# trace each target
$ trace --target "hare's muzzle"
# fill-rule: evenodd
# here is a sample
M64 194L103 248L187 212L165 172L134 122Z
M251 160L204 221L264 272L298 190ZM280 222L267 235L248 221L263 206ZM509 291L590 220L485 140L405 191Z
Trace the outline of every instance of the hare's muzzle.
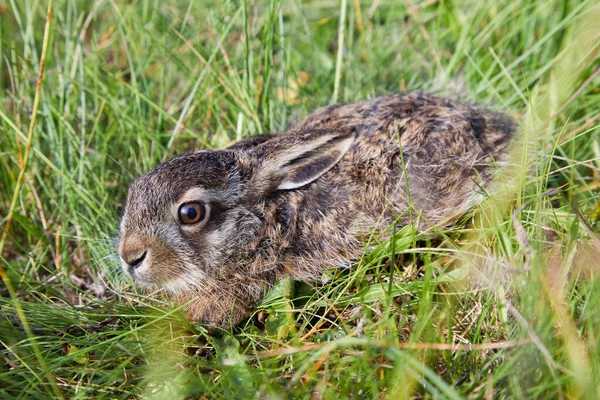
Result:
M144 263L148 255L148 249L143 242L132 237L128 237L121 241L119 248L119 254L126 270L132 277L135 277L135 273Z
M127 264L127 271L131 276L135 276L135 271L142 263L146 257L148 252L146 249L142 254L138 256L137 254L133 253L122 256L123 262Z

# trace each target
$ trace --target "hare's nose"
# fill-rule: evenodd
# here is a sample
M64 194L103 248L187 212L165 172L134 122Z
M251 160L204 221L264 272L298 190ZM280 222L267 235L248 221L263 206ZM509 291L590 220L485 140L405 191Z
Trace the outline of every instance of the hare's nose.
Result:
M137 255L129 254L124 257L124 261L130 266L135 268L141 264L145 258L147 254L147 250L140 255Z
M137 267L139 267L147 256L148 252L147 250L139 251L141 250L136 250L132 251L123 251L121 255L122 260L128 265L128 272L132 275Z

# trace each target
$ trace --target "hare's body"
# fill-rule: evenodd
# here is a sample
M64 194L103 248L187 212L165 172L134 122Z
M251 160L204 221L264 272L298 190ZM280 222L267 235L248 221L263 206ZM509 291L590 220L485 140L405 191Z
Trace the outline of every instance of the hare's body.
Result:
M362 254L367 236L382 233L393 221L402 224L414 223L422 227L445 224L481 198L479 186L485 183L493 170L492 161L501 157L512 133L512 123L504 116L485 112L441 97L418 94L388 96L355 104L330 106L316 111L284 135L267 135L248 139L225 150L194 153L175 157L141 177L132 185L121 227L120 253L128 269L143 286L166 288L182 301L191 300L190 320L219 325L238 322L250 312L270 284L283 277L309 279L318 275L323 269L338 266ZM207 215L199 222L188 226L181 222L181 209L188 203L200 205Z

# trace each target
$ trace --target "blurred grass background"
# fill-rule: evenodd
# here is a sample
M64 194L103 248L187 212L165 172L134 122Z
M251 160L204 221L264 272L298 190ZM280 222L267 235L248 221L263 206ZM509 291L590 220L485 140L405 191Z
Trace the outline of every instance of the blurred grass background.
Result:
M48 4L46 0L0 0L0 225L4 231L20 171L26 173L0 260L7 277L0 289L0 398L92 397L219 398L600 398L600 67L600 10L597 1L507 1L389 0L291 1L55 0L30 160L23 170L26 137L32 116ZM513 167L482 206L456 227L435 235L397 226L394 240L380 244L349 271L331 271L318 282L284 282L273 289L253 316L243 325L218 339L189 324L168 300L138 293L120 273L113 245L126 188L135 176L177 153L224 146L238 139L267 131L281 131L316 108L333 102L352 102L390 93L410 91L439 92L514 114L520 125ZM11 298L6 282L16 290Z

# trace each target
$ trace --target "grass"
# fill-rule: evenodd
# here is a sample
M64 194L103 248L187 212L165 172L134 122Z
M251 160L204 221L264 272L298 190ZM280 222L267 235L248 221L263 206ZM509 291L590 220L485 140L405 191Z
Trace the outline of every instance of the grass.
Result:
M56 0L48 36L49 44L29 160L23 168L41 58L47 1L0 1L0 224L6 237L0 256L6 280L0 290L0 398L92 397L205 398L582 398L600 398L600 171L599 6L593 1L389 1L178 1ZM484 203L455 227L436 233L416 233L409 227L396 226L394 239L378 246L348 271L331 270L317 282L283 282L274 288L249 320L223 337L211 337L200 327L190 325L168 300L138 293L120 273L113 240L127 186L136 175L180 152L224 146L237 139L268 131L281 131L311 111L332 101L351 102L389 93L420 90L459 95L469 101L512 112L521 124L513 164ZM15 192L13 224L6 229Z

